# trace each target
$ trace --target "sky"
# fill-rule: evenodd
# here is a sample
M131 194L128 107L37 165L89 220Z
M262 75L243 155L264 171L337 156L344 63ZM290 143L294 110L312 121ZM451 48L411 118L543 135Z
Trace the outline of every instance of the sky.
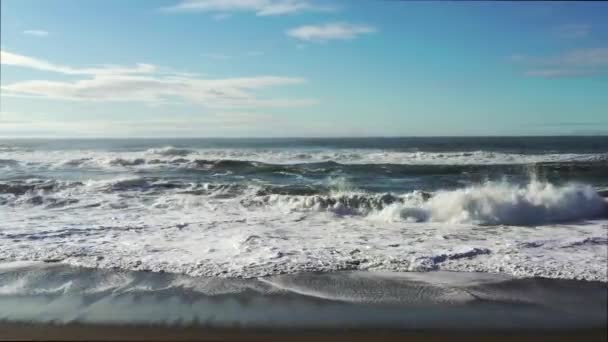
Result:
M0 137L320 137L522 135L604 135L608 129L608 2L524 2L277 0L1 0Z

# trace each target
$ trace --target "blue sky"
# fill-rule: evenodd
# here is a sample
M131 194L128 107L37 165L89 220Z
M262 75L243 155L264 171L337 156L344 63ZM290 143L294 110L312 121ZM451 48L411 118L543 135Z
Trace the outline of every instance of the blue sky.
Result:
M1 55L0 137L73 137L400 136L608 134L608 20L608 3L494 2L323 1L307 0L163 0L135 1L113 0L1 0Z

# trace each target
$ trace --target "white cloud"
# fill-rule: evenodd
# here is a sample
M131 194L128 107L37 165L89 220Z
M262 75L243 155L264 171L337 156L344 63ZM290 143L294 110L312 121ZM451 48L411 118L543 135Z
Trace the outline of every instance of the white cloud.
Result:
M511 56L512 61L523 65L528 69L523 73L528 76L541 77L570 77L591 76L608 72L608 48L586 48L567 51L560 54L545 56L531 56L519 54Z
M223 15L227 12L233 12L237 11L244 12L252 12L259 16L270 16L291 14L306 11L328 11L334 8L319 6L305 0L182 0L173 6L167 7L164 10L175 12L218 12Z
M0 60L2 65L9 65L59 73L71 75L89 75L112 74L130 74L151 73L157 70L156 66L148 64L138 64L132 68L116 66L104 66L100 68L75 68L51 63L43 60L12 53L4 50L0 50Z
M256 97L253 93L257 89L298 84L305 82L302 78L291 77L263 76L240 78L213 79L196 77L178 73L159 73L156 67L141 63L135 68L113 67L94 69L80 69L58 65L37 59L2 51L1 61L3 65L11 65L72 75L84 75L89 77L82 79L70 81L33 80L16 82L11 84L3 84L1 88L3 96L19 96L81 101L131 101L158 104L175 101L199 104L207 107L220 108L282 107L303 106L315 104L316 100L306 99L265 99Z
M589 35L591 29L591 25L585 24L567 24L569 25L564 25L554 28L554 32L558 37L568 39L583 38Z
M329 24L317 25L310 25L302 26L288 30L286 34L297 39L306 41L317 42L324 42L330 40L348 40L353 39L360 35L373 33L377 31L374 27L366 25L360 25L345 23L327 23Z
M23 34L35 36L40 37L45 37L49 35L50 34L46 31L42 30L27 30L23 31Z

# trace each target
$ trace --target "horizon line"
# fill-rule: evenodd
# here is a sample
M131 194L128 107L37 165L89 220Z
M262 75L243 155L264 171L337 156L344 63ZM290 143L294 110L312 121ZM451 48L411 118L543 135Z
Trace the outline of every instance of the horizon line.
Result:
M395 139L414 138L418 139L435 138L563 138L567 137L590 138L596 137L597 138L604 137L608 138L608 133L600 134L559 134L537 135L439 135L417 136L408 136L404 135L400 136L284 136L280 137L272 136L267 137L253 136L241 136L229 137L225 136L189 137L148 137L144 136L130 137L105 137L101 136L89 137L74 137L67 136L63 137L57 136L13 136L15 137L0 136L0 140L23 140L27 139L64 140L98 140L102 139L109 140L133 140L156 139L190 140L193 139L222 139L227 140L232 139L236 140L253 139Z

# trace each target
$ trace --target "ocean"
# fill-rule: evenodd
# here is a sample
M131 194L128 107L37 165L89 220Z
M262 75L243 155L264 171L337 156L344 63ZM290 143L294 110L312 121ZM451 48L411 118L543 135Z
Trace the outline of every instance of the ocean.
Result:
M532 277L608 281L608 137L464 137L458 138L238 139L36 139L0 140L0 261L44 261L97 269L162 272L198 277L248 278L308 272L359 271L419 272L448 271L499 273L517 278Z

